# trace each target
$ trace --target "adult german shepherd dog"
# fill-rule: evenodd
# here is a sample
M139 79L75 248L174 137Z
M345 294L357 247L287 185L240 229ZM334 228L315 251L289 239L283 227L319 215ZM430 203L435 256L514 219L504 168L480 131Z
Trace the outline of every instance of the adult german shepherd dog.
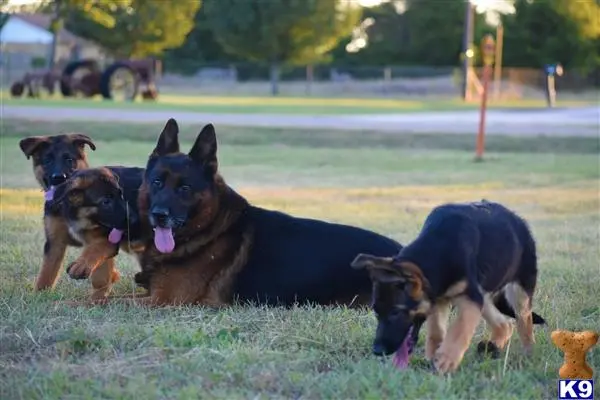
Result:
M405 367L419 330L425 321L427 327L426 358L433 361L437 370L443 373L453 371L458 367L482 317L491 327L491 341L480 343L478 350L496 353L505 346L512 334L512 325L506 316L514 317L525 352L529 353L534 342L533 324L545 324L544 318L532 312L532 301L537 279L537 260L535 243L527 223L513 212L499 204L483 200L475 203L442 205L434 209L427 218L418 237L392 258L360 253L352 263L353 268L369 270L373 284L373 309L379 319L372 352L379 355L396 353L395 362L398 366ZM458 308L458 316L446 334L446 328L451 303Z
M354 227L295 217L250 205L247 200L227 185L218 173L217 142L213 125L209 124L202 129L188 154L181 153L178 138L179 129L175 120L169 119L148 161L138 203L141 221L148 223L148 240L141 261L142 273L136 277L136 281L149 289L150 294L141 304L163 305L176 304L199 304L217 306L231 304L234 300L272 305L290 305L296 302L303 303L333 304L338 303L355 304L368 300L371 286L367 272L350 269L350 263L359 252L367 252L385 257L395 255L401 248L400 244L376 233Z
M54 287L68 246L80 247L82 244L69 228L72 224L58 206L53 203L57 190L77 171L89 168L85 148L87 144L93 151L97 147L89 136L77 133L51 136L33 136L22 139L19 144L22 151L28 159L32 158L34 174L36 179L44 191L45 202L44 207L44 223L45 241L43 253L43 262L37 277L34 289L38 291ZM103 298L108 292L113 283L119 279L119 274L115 268L114 260L111 258L96 268L90 277L94 291L92 298ZM130 182L136 190L141 182L141 173L138 182ZM142 169L132 168L130 172L134 175ZM122 168L121 175L127 175L128 168ZM137 196L137 192L131 195L133 199ZM122 179L121 182L129 182L129 179ZM76 268L73 272L78 272L80 268Z

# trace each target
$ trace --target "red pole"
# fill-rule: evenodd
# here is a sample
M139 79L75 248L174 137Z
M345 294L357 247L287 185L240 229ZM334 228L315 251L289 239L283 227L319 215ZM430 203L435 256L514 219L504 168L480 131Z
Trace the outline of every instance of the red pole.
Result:
M491 70L491 66L485 65L483 72L483 88L481 97L480 114L479 130L478 131L476 147L476 160L481 161L483 157L484 147L485 123L486 114L487 108L487 100L489 83Z

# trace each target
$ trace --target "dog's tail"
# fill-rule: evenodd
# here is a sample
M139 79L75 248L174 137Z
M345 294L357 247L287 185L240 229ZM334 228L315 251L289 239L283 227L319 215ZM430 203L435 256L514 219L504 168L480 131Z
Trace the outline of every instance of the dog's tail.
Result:
M506 298L504 293L502 293L494 298L494 303L495 307L502 313L510 317L514 318L516 317L515 313L513 309L508 302ZM546 323L545 319L538 314L532 311L533 324L538 325L545 325Z

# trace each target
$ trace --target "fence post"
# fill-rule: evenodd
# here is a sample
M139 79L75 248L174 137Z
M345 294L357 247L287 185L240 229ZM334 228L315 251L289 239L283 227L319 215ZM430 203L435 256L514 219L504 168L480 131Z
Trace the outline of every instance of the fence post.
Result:
M546 78L546 96L547 104L548 108L554 108L556 101L555 76L555 75L562 76L563 71L561 64L550 64L545 66Z
M388 66L384 68L383 74L384 86L383 90L386 94L388 91L389 87L391 83L392 77L392 71L391 67Z
M306 95L310 95L311 94L311 90L313 79L313 73L314 73L313 69L313 65L307 65L306 68Z

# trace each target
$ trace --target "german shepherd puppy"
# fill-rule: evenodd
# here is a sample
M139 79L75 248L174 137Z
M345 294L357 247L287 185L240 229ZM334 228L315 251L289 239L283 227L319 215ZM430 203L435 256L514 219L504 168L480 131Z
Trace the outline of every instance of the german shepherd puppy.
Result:
M36 280L35 291L44 290L54 287L68 246L80 247L81 243L70 233L68 222L61 213L60 209L52 205L56 190L78 170L89 168L85 148L87 144L93 151L97 147L89 136L77 133L52 136L33 136L22 139L19 144L22 151L28 159L32 158L34 173L36 179L44 191L45 202L44 209L44 224L45 238L43 262ZM115 268L114 261L111 257L94 271L94 276L90 276L94 290L93 298L103 298L108 292L113 283L119 279L119 274ZM139 183L132 182L135 188L139 188ZM136 197L137 193L131 196Z
M75 171L67 181L57 187L54 199L48 207L66 222L70 237L83 246L82 254L66 269L72 279L85 279L90 277L95 291L92 296L93 301L104 300L112 285L118 278L118 276L107 277L102 274L94 273L101 264L114 263L113 258L117 254L120 247L129 252L139 252L141 248L139 243L140 225L135 205L137 201L138 190L142 180L143 169L126 167L103 167ZM113 267L112 273L119 274Z
M371 286L367 272L350 269L350 263L359 252L368 252L382 256L392 256L402 248L400 244L381 235L354 227L295 217L253 206L226 184L218 172L216 133L212 124L208 124L202 129L188 155L180 152L177 122L172 119L167 122L148 161L138 203L141 221L147 223L148 240L141 260L142 272L135 280L149 288L150 296L141 303L156 305L179 304L199 304L215 306L230 304L233 300L254 301L271 305L286 305L309 302L323 304L344 303L351 304L358 297L360 301L369 299Z
M67 246L81 246L79 242L70 235L67 222L51 205L57 187L65 182L75 171L89 167L85 146L89 146L92 150L96 150L96 146L89 136L77 133L51 136L33 136L22 139L19 144L22 151L28 159L32 158L34 175L44 192L45 203L44 208L44 223L45 241L43 253L43 262L36 280L35 289L37 291L53 288L55 284L66 253ZM110 280L118 280L119 276L112 261L102 266L96 273L98 276L92 278L93 287L100 293L111 284ZM110 281L103 282L103 278Z
M535 242L528 226L524 220L500 204L484 201L466 204L448 204L437 207L428 216L418 237L392 258L360 253L352 263L354 269L368 269L373 283L373 309L379 319L372 351L377 355L390 354L399 350L397 364L406 366L419 330L425 321L427 327L426 356L441 373L450 372L458 367L482 317L491 327L491 343L482 342L483 348L502 349L512 335L512 325L506 315L516 318L517 329L527 354L534 343L533 324L545 324L544 318L532 312L532 301L537 279L537 259ZM458 308L458 318L445 333L451 303Z

